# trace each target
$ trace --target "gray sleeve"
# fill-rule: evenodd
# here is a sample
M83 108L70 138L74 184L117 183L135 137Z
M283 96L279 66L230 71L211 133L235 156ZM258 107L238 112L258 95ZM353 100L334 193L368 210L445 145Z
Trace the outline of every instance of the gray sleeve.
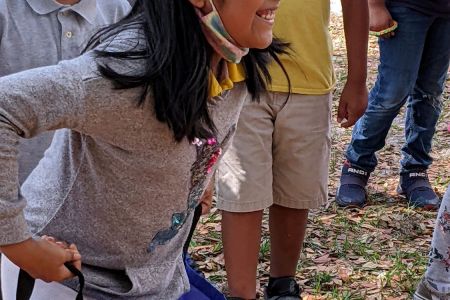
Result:
M22 211L26 204L25 200L20 196L19 189L17 156L18 152L18 142L20 137L30 138L44 131L62 128L82 129L83 123L83 110L85 94L81 65L93 60L85 57L81 57L72 61L64 62L54 66L35 69L8 76L0 77L0 221L0 245L10 244L20 242L30 237L26 222Z
M142 92L141 88L129 89L118 92L111 81L99 75L96 60L90 52L72 60L60 62L58 65L30 70L0 78L0 245L16 243L27 239L30 235L22 212L27 202L20 196L19 189L17 155L19 137L30 138L44 131L67 128L89 135L111 134L109 129L97 124L117 123L121 121L115 117L118 113L123 117L127 104L129 109L137 107L133 99L137 99ZM119 32L113 39L107 41L98 48L114 51L126 51L140 47L146 47L140 38L143 33L139 30L132 30ZM139 61L106 60L112 62L108 65L122 74L142 74L144 63Z

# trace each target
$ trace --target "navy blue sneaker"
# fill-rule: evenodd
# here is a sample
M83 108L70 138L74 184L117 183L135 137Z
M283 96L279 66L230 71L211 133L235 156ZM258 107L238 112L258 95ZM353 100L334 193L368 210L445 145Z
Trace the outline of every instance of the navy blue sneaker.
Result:
M417 207L422 208L429 210L437 210L440 204L440 200L434 191L429 181L427 173L425 169L413 170L415 171L402 172L400 175L400 182L397 189L397 192L402 195L405 195L410 205Z
M337 190L336 197L336 202L339 206L344 207L362 207L366 205L367 199L366 185L370 176L370 172L358 167L352 166L349 161L345 161L343 166L341 175L340 180L340 185Z
M264 300L301 300L301 289L299 285L296 281L294 277L281 277L276 279L270 284L266 287L265 291Z

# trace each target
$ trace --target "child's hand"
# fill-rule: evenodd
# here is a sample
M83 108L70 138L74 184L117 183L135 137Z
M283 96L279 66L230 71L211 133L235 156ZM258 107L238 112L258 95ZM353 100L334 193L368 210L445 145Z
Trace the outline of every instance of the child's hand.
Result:
M369 27L370 31L379 32L388 28L394 25L394 22L390 14L385 5L370 5L369 7L370 23ZM381 36L383 38L389 38L395 35L394 30Z
M81 271L81 256L75 244L70 244L69 246L66 242L62 241L59 241L52 237L44 235L41 238L53 243L63 249L66 249L74 253L79 255L74 255L74 257L78 258L79 256L79 259L75 259L75 260L71 262L71 264Z
M208 214L211 209L214 192L214 177L210 182L205 190L203 195L200 200L200 204L202 207L202 215Z
M66 248L54 241L44 238L40 239L29 239L20 243L0 247L2 251L15 265L24 270L34 278L42 280L46 282L61 281L74 277L74 276L63 264L67 262L73 263L77 268L81 269L81 257L76 248L75 245L71 245Z
M358 83L347 81L344 88L342 92L341 98L339 102L337 120L341 125L341 127L346 128L353 126L356 122L364 113L367 107L368 101L368 93L367 88L364 82Z

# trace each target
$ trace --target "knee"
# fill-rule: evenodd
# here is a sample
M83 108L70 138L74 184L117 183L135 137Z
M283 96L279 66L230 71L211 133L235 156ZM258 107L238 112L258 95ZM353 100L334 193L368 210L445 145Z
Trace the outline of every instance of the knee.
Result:
M424 103L428 106L431 106L434 110L435 111L439 113L442 111L443 105L443 99L441 93L442 92L432 92L426 91L416 87L412 96L414 102L415 101Z
M411 92L411 85L406 82L401 83L397 82L377 82L373 89L371 91L369 97L369 109L375 110L381 112L398 112L405 103L408 96Z

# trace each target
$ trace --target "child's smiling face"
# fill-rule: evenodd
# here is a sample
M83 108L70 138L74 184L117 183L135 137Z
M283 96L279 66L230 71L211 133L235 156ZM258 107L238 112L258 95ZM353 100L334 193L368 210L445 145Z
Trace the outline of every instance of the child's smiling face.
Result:
M227 31L240 47L251 48L257 48L262 49L268 47L272 41L273 33L272 31L275 19L275 12L279 5L280 0L212 0L218 12ZM212 8L209 0L189 0L196 6L202 10L206 14L211 12Z

